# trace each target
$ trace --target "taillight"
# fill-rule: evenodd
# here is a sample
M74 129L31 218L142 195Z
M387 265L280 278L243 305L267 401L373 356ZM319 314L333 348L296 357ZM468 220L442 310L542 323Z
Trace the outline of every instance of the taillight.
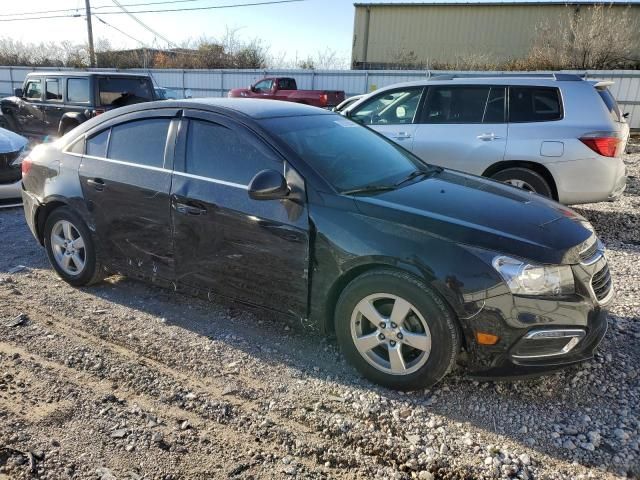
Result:
M326 94L321 94L320 98L321 102L324 106L326 106L328 102L328 95Z
M607 135L587 135L580 138L583 143L595 152L602 156L609 157L616 157L619 153L619 148L622 144L621 139L615 136Z
M22 177L26 176L30 171L32 166L32 162L31 158L27 156L27 157L22 160L21 167Z

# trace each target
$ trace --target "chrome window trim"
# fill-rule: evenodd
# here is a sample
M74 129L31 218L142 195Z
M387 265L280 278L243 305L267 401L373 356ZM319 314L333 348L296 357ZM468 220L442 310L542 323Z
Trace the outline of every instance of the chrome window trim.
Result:
M209 182L240 189L248 190L250 186L213 178L205 177L187 173L175 171L169 169L138 164L130 162L88 155L79 154L71 152L64 152L68 155L87 158L109 162L122 165L142 168L156 171L172 173L181 176Z
M239 189L248 190L249 186L245 185L213 178L201 176L184 172L173 171L173 173L180 176L206 181Z

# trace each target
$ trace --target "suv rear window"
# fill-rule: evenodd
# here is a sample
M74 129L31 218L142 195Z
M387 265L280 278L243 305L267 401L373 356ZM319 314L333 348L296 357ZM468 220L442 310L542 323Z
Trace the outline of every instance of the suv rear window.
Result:
M560 120L563 116L559 92L557 88L549 87L511 87L509 93L509 122L538 122Z
M622 121L623 118L617 102L607 87L604 88L597 88L598 93L605 104L613 120L618 122Z
M104 77L99 79L99 100L101 106L110 106L117 107L139 103L153 100L153 88L148 78L124 78Z

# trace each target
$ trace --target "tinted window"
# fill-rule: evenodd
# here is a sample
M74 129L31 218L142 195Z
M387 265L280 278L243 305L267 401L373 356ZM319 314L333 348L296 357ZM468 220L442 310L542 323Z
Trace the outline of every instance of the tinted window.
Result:
M283 78L278 80L278 89L283 90L295 90L296 88L296 83L294 79L288 78Z
M352 119L367 125L402 124L412 123L416 113L423 90L422 88L411 88L385 93L374 97L353 110L350 116Z
M153 100L153 89L150 81L146 78L115 78L108 77L104 78L100 78L98 82L99 86L99 97L101 106L112 106L116 107L144 102Z
M422 123L437 124L482 123L488 106L491 88L487 87L472 86L464 87L435 86L429 88L427 100L422 116Z
M503 87L492 87L490 93L483 117L483 123L505 123L506 103L506 89Z
M390 185L404 179L419 168L424 169L428 167L409 152L370 130L362 127L356 123L335 115L312 115L295 118L281 118L262 120L263 126L286 143L306 162L339 191L343 191L370 186Z
M80 103L89 103L89 83L88 79L85 78L81 79L67 79L67 98L69 102Z
M29 99L40 100L42 92L41 80L32 80L27 83L24 94L24 97Z
M108 152L108 158L149 166L159 167L163 166L165 146L170 119L146 119L126 123L115 126L111 129Z
M110 130L108 129L94 136L87 139L86 144L86 155L104 158L106 157L107 143L109 138L109 134Z
M558 120L562 118L562 110L558 90L555 88L533 87L511 87L509 95L509 114L510 122L537 122Z
M62 100L62 95L58 79L47 79L45 83L46 84L45 95L46 100Z
M244 185L248 184L255 174L264 169L281 169L280 161L270 149L256 140L246 135L218 124L196 120L190 120L186 156L186 169L187 173Z
M607 87L602 89L597 89L598 93L602 100L605 104L611 116L614 121L621 121L622 117L619 107L615 99Z

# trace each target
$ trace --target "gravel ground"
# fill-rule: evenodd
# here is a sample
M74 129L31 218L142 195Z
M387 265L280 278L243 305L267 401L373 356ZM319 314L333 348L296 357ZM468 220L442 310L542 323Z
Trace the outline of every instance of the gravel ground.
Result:
M76 290L58 279L48 265L44 252L30 236L20 209L0 210L0 228L3 249L0 258L0 480L18 478L138 479L219 478L267 479L298 478L484 479L489 478L552 479L587 479L640 478L640 350L636 347L640 336L640 152L625 156L630 176L627 194L615 203L583 206L578 210L592 221L607 246L618 295L611 309L607 336L594 360L546 377L527 381L478 383L457 370L435 389L404 394L381 389L363 380L343 362L334 341L310 335L296 325L229 305L210 304L120 277L112 277L99 286Z

